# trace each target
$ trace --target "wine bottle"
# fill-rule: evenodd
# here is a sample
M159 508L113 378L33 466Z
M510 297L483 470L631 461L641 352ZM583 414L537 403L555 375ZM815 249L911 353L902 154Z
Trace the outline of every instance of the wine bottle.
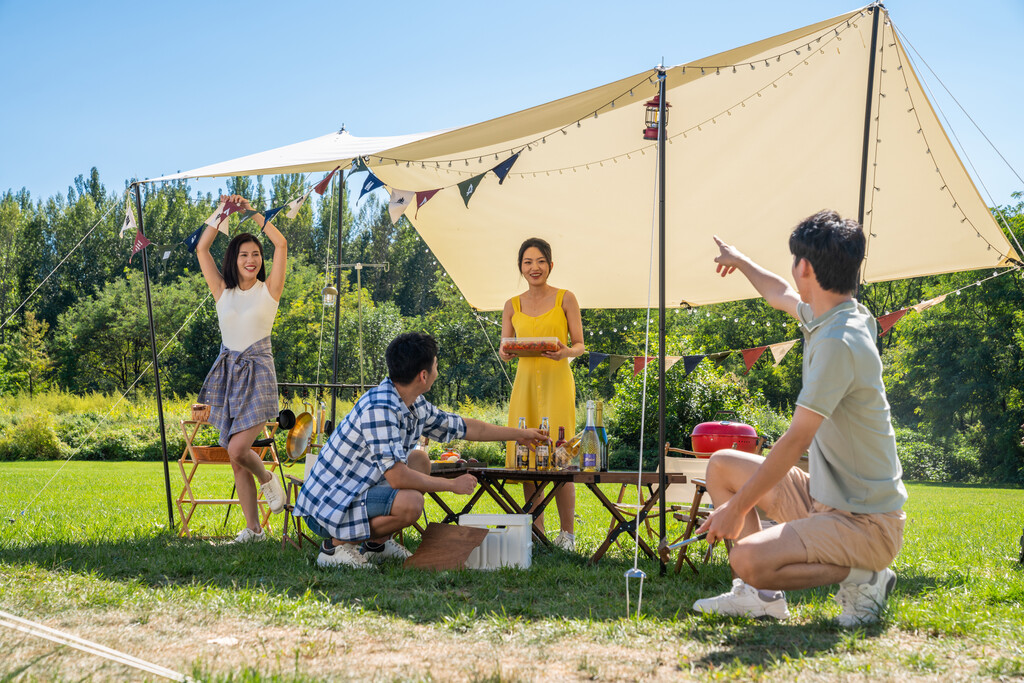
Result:
M551 458L552 448L549 434L550 430L549 421L547 417L543 417L541 421L540 428L547 438L544 443L538 444L535 448L535 455L536 469L539 471L547 471L553 469L551 465Z
M516 458L515 469L524 470L529 469L530 461L530 450L528 445L517 443L515 451L516 453ZM518 424L519 429L524 430L526 429L526 417L520 417Z
M553 469L562 470L568 470L570 458L565 437L565 426L559 426L558 440L555 444L554 449L554 456Z
M582 470L586 472L598 472L600 451L600 441L595 423L595 401L587 401L587 420L580 443L580 448L582 455Z
M608 461L609 457L608 448L608 439L607 432L603 424L603 401L596 401L596 419L595 426L598 434L600 446L599 467L600 471L608 471Z

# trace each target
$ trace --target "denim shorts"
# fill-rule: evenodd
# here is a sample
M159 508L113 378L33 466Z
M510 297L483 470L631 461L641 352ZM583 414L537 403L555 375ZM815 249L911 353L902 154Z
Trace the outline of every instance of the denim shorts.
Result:
M365 492L364 499L368 519L389 515L398 492L385 481L372 487ZM308 516L303 518L310 531L324 538L331 538L330 534L313 518Z

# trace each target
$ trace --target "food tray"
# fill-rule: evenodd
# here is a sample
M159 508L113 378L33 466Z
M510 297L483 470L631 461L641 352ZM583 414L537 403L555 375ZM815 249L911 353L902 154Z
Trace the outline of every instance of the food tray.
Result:
M551 352L559 350L559 341L557 337L506 337L501 340L500 348L503 353L519 357L537 357L546 352Z

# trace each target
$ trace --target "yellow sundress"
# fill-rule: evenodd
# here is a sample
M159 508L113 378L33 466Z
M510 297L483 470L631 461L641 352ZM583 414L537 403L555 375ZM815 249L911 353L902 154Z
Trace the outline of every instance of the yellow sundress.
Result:
M556 361L543 357L523 357L518 360L518 366L509 405L508 426L517 427L519 418L525 417L529 428L539 427L543 416L549 418L551 440L557 440L559 426L564 427L567 440L575 433L576 417L575 383L569 365L569 358ZM554 307L537 317L523 314L519 295L512 299L514 311L511 320L516 337L555 337L568 346L568 323L561 303L566 290L558 289ZM506 467L512 467L515 460L515 442L508 442L506 452Z

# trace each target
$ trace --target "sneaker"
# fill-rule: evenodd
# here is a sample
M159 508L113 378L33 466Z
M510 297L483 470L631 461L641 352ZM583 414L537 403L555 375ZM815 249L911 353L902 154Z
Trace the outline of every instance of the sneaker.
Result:
M389 559L395 559L404 560L411 557L412 553L403 546L392 539L388 539L383 545L383 548L378 550L369 549L365 542L360 545L359 552L367 561L378 563L383 562Z
M837 620L840 625L846 627L854 627L873 623L878 621L880 612L884 605L896 582L896 575L891 569L887 568L880 572L876 572L872 579L865 583L841 582L838 590L835 595L835 600L842 608L842 612Z
M236 537L231 543L238 544L263 541L267 539L265 532L262 529L258 532L254 532L246 526Z
M317 558L317 565L322 568L345 566L360 569L367 569L372 567L359 551L355 545L351 544L334 545L330 539L325 539L321 545L319 554Z
M554 545L568 552L571 552L575 550L575 534L564 531L560 531L560 532L553 542Z
M268 503L271 511L274 514L280 513L284 508L286 497L282 486L278 479L272 475L270 480L260 485L264 500Z
M757 618L768 617L781 620L789 617L785 594L779 591L775 591L775 597L767 598L764 593L748 585L742 580L737 578L733 580L732 590L719 596L697 600L693 606L694 611L706 614L714 614L728 616L741 616Z

